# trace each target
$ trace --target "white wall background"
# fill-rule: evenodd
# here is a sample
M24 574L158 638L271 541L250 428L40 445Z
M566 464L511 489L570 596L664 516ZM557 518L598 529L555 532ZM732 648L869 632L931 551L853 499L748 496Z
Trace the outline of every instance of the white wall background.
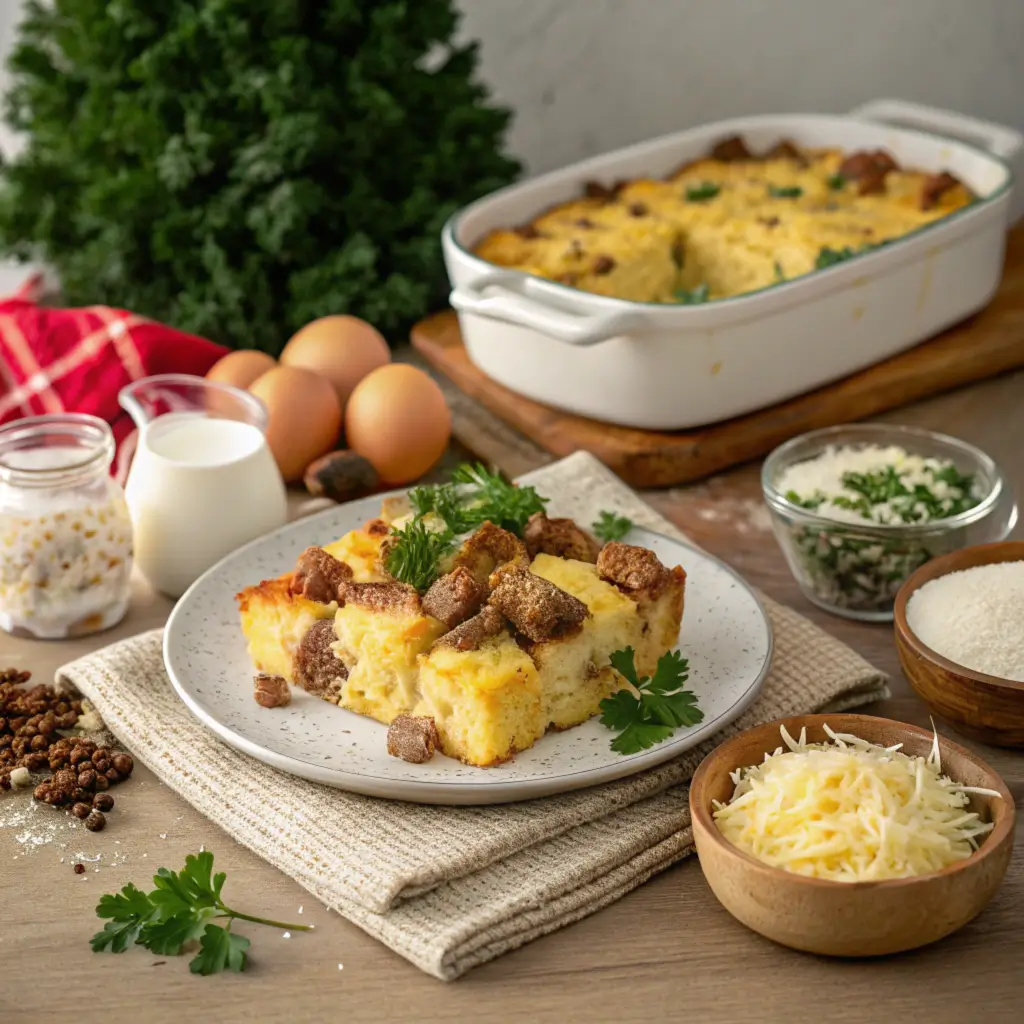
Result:
M461 0L465 33L482 42L483 74L499 99L518 111L509 142L534 173L605 150L710 120L748 113L795 110L842 111L873 97L894 96L931 103L1024 128L1024 0ZM21 0L0 0L0 60L7 55L21 7ZM11 136L0 126L0 146L9 151ZM0 270L0 291L11 279ZM0 92L7 74L0 69Z
M795 110L841 111L876 96L896 96L945 106L1024 129L1024 0L460 0L466 33L482 42L483 73L500 99L518 111L511 137L512 148L538 172L614 147L706 121L749 113ZM23 0L0 0L0 61L6 58ZM10 135L0 126L0 145L10 146ZM7 75L0 69L0 91Z
M892 96L940 105L1024 129L1024 0L461 0L465 32L481 40L484 72L497 97L518 111L511 146L538 172L608 149L720 118L752 113L794 111L840 112L874 97Z

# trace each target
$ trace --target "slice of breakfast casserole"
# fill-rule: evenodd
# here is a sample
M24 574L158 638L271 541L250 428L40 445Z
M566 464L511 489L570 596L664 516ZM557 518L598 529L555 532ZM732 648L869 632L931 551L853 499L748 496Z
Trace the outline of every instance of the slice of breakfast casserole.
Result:
M547 730L573 727L600 713L600 702L625 684L609 662L611 654L632 646L640 673L652 674L659 657L676 645L683 611L685 573L679 566L669 570L647 549L615 542L603 546L569 519L549 519L543 512L532 515L519 536L486 520L454 548L433 583L422 591L389 576L387 552L391 529L382 517L325 548L304 551L291 575L252 586L237 595L243 630L256 671L278 676L330 702L390 725L401 717L432 721L431 734L444 754L477 766L496 765L534 744ZM394 524L398 508L383 512Z

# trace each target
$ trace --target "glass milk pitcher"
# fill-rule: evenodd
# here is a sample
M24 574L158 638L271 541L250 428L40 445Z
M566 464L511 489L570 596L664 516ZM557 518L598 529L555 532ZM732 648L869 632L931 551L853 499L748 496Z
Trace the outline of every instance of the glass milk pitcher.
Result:
M118 401L133 418L138 429L136 448L124 490L133 525L135 563L153 588L171 597L179 597L203 572L234 549L283 525L287 520L286 487L265 439L267 411L257 397L236 388L186 374L164 374L141 379L121 390Z

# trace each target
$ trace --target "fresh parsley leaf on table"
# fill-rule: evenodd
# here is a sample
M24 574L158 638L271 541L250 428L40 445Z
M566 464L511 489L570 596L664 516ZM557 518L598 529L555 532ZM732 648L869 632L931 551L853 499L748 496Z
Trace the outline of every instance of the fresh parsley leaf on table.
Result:
M117 953L123 952L131 944L137 941L142 928L156 915L157 910L145 894L130 882L119 893L102 896L96 910L97 916L103 919L109 919L103 930L95 934L91 941L93 951L98 952L106 950Z
M676 650L669 651L660 658L653 677L638 677L635 665L633 647L629 647L611 654L610 663L636 690L621 689L601 702L601 723L620 734L611 743L611 749L621 754L634 754L668 739L677 728L695 725L703 721L704 713L697 705L696 694L682 688L689 676L688 661Z
M298 931L309 931L314 926L288 924L235 911L224 904L220 894L226 878L224 873L213 874L213 853L205 852L186 857L185 866L179 873L161 867L153 879L156 888L147 894L129 882L119 893L102 896L96 909L97 916L108 922L91 940L92 951L122 953L133 943L160 955L180 955L187 943L199 938L199 950L190 963L190 972L206 975L225 970L241 971L245 969L249 939L230 932L233 921L242 920ZM212 922L225 919L227 923L223 926Z
M230 924L224 928L211 924L207 925L200 941L200 951L190 963L190 971L195 974L208 975L227 969L238 972L245 969L247 954L250 943L248 939L230 932Z
M591 528L596 537L605 542L621 540L629 531L633 525L632 521L628 518L607 510L602 510L597 520L592 523Z

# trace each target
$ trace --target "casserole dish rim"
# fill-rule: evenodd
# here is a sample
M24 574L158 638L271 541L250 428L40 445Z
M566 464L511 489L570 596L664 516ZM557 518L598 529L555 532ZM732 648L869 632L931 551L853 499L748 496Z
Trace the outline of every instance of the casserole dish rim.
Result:
M482 277L500 274L505 282L519 281L534 299L550 298L578 311L582 302L595 313L632 312L662 316L683 311L693 319L704 319L716 310L728 308L743 313L742 307L764 301L766 297L787 294L793 306L802 302L798 289L820 279L839 284L853 267L862 268L895 252L903 252L933 229L962 227L966 216L979 214L1012 192L1017 179L1009 160L973 142L917 127L893 125L852 114L835 114L784 112L736 117L697 125L601 153L497 189L460 208L448 217L441 230L442 245L448 245ZM495 264L480 257L459 240L457 233L461 221L476 211L517 190L540 187L573 170L584 176L589 168L645 148L655 148L682 135L714 129L725 131L742 126L747 130L782 120L802 119L808 122L848 122L919 137L932 142L957 145L1000 166L1005 174L1002 183L989 194L894 239L829 266L747 292L695 304L636 301L589 292L524 271Z

